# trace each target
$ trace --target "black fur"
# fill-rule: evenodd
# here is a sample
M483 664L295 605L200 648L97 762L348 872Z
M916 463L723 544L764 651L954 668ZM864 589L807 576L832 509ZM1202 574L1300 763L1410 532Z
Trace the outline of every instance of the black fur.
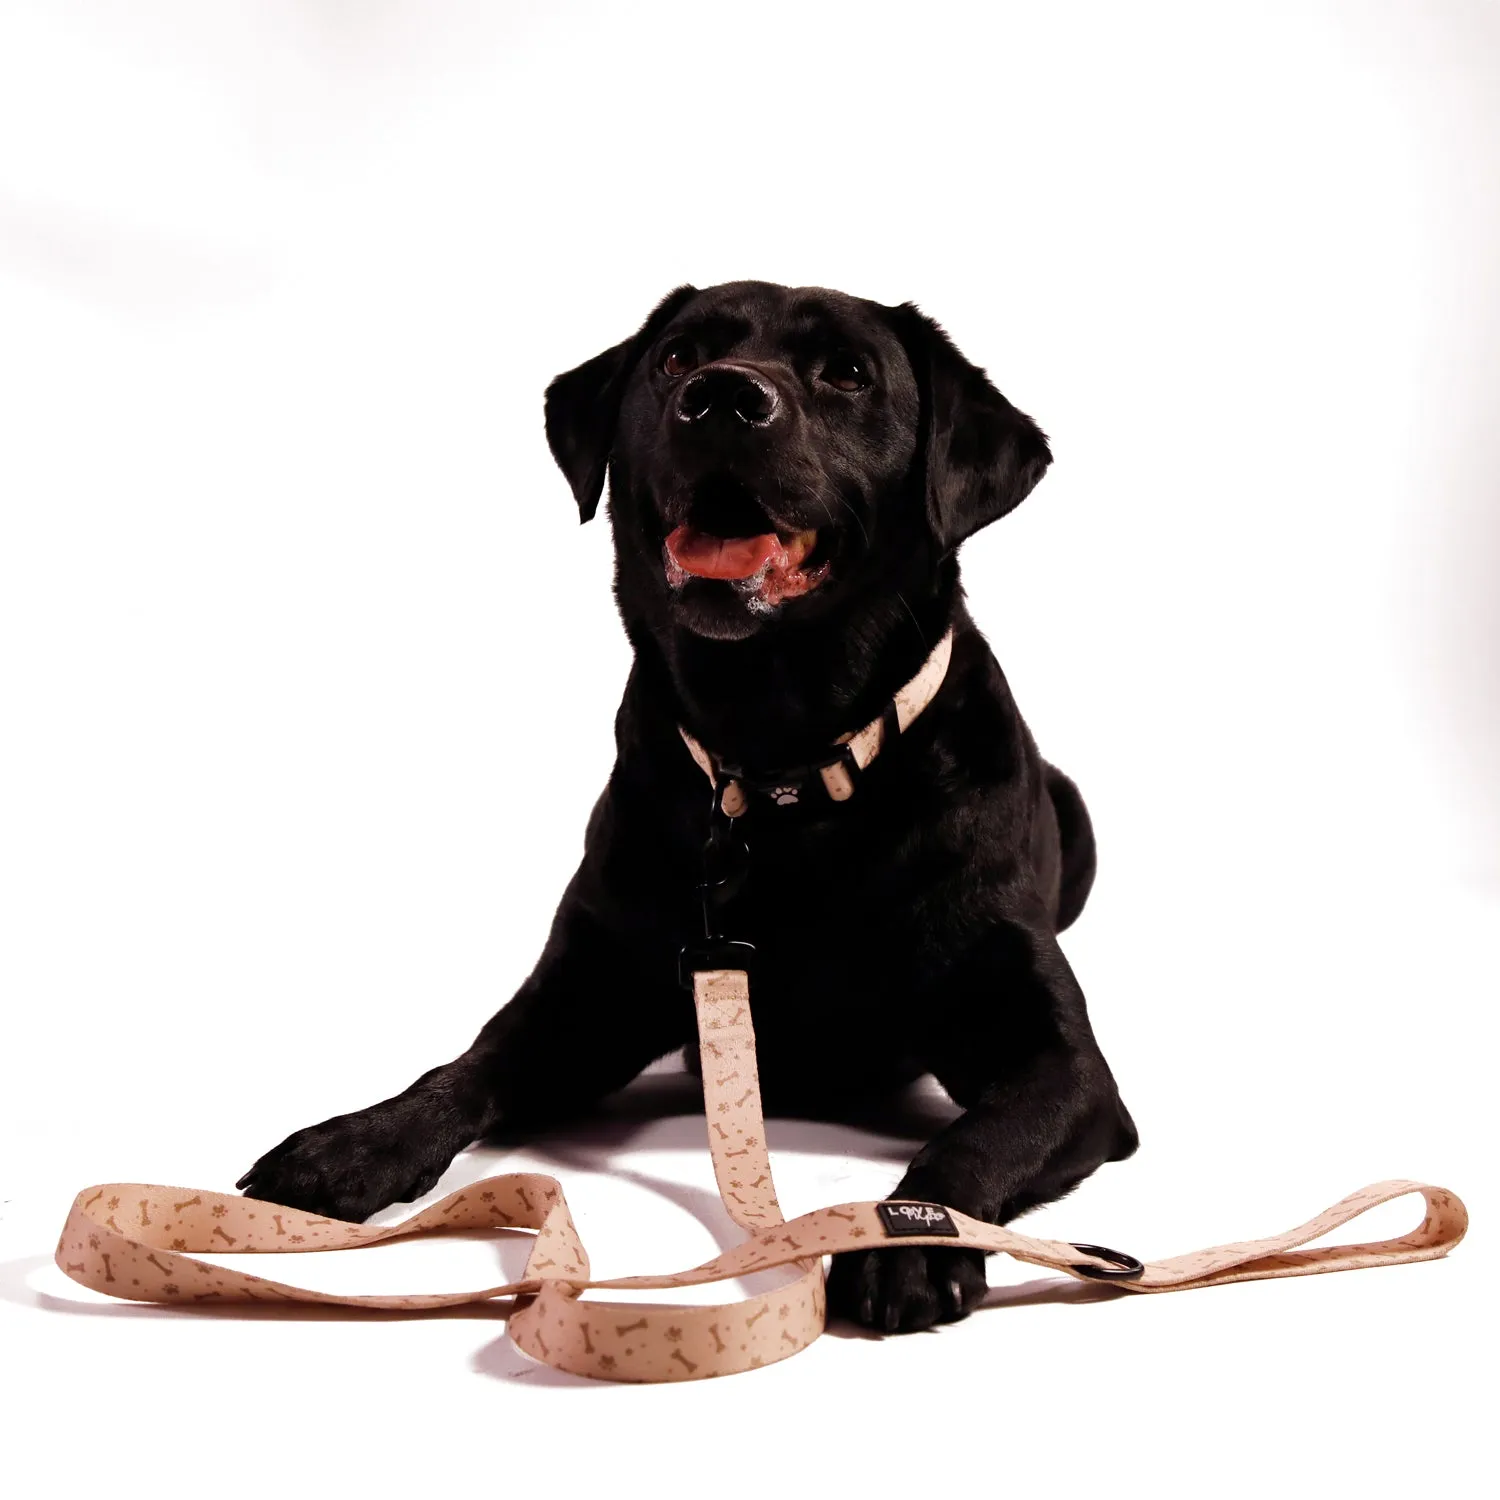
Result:
M691 1002L675 981L676 951L700 929L695 887L709 809L708 785L677 734L680 723L731 764L770 768L799 764L877 715L951 623L957 630L951 668L933 704L874 763L847 804L807 801L793 812L759 801L744 820L753 872L726 925L758 946L752 989L764 1092L771 1108L868 1099L931 1071L965 1112L917 1154L894 1196L937 1201L999 1223L1066 1192L1101 1164L1134 1151L1137 1134L1090 1029L1083 996L1055 938L1081 911L1095 872L1092 828L1076 786L1039 756L998 665L962 602L956 546L1025 498L1051 461L1045 438L914 306L887 307L827 291L744 283L671 293L636 335L556 380L547 392L547 436L586 522L609 476L618 604L636 659L616 721L617 763L589 821L585 851L533 974L463 1055L382 1104L299 1131L259 1160L239 1185L253 1195L352 1220L429 1190L460 1148L502 1127L509 1135L582 1111L694 1036ZM881 1330L909 1330L965 1314L985 1291L977 1253L904 1247L838 1257L829 1286L832 1309ZM736 583L695 576L673 588L664 566L664 537L686 521L724 537L818 529L809 567L828 566L820 587L770 606ZM754 410L691 421L707 386L662 368L684 366L742 386ZM850 357L868 383L845 389Z

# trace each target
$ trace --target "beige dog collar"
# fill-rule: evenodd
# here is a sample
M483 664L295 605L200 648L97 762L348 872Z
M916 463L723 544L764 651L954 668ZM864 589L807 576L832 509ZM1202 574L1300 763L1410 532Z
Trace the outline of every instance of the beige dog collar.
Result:
M761 791L779 806L800 802L810 772L817 769L828 798L842 802L852 797L858 777L880 753L889 738L904 732L932 701L945 678L953 648L953 630L950 626L914 677L899 690L878 718L837 740L834 753L822 761L788 772L749 774L741 768L726 765L708 750L685 728L678 729L689 751L716 790L723 779L722 807L731 819L745 812L749 804L746 788Z

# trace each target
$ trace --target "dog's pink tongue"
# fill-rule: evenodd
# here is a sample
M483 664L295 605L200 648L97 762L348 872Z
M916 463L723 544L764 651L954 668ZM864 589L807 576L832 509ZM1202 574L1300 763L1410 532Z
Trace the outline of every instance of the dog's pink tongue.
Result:
M666 537L666 546L673 560L684 572L701 577L717 579L744 579L758 573L781 549L775 532L752 537L734 538L717 537L683 524Z

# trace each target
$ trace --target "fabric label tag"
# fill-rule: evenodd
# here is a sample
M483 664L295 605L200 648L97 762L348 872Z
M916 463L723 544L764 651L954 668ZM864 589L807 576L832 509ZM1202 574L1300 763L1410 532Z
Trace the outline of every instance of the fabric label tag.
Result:
M957 1236L959 1232L947 1209L939 1205L917 1202L880 1202L877 1207L885 1232L891 1236L922 1235L944 1235Z

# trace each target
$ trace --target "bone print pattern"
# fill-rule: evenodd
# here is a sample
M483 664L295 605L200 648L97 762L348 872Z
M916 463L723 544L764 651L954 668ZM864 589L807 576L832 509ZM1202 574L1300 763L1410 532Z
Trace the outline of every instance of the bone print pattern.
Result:
M694 976L706 1112L710 1118L723 1114L710 1131L709 1143L719 1190L732 1219L743 1228L752 1229L779 1222L782 1216L775 1193L768 1153L763 1143L764 1132L747 976L739 970L702 971Z
M695 998L706 1065L704 1071L711 1155L725 1205L750 1237L697 1267L671 1274L595 1280L559 1184L543 1174L511 1174L471 1184L394 1226L354 1225L236 1196L140 1184L105 1184L79 1192L62 1231L55 1258L66 1274L92 1290L133 1300L206 1305L252 1300L419 1310L512 1297L510 1335L524 1351L563 1370L604 1379L641 1382L698 1379L762 1367L799 1351L821 1333L825 1315L822 1256L885 1239L877 1203L828 1206L785 1223L776 1199L760 1110L747 979L735 970L695 975ZM1148 1264L1137 1280L1117 1283L1129 1291L1154 1292L1438 1258L1460 1242L1468 1222L1463 1203L1450 1191L1409 1181L1391 1181L1365 1188L1284 1235L1218 1247ZM193 1251L343 1250L419 1233L497 1227L533 1230L536 1237L523 1279L503 1285L449 1294L345 1296L311 1291L195 1259ZM1097 1261L1068 1244L1034 1238L950 1211L957 1235L903 1235L901 1245L970 1245L1075 1275ZM584 1289L664 1289L731 1279L784 1266L797 1268L795 1281L738 1302L705 1307L582 1301ZM1419 1192L1427 1204L1423 1221L1408 1234L1380 1243L1301 1248L1381 1202ZM115 1218L128 1203L129 1231Z
M757 1368L798 1352L822 1332L826 1314L820 1249L809 1255L802 1239L783 1236L778 1250L760 1270L793 1262L800 1273L795 1281L737 1304L692 1308L641 1308L634 1304L617 1304L608 1318L609 1304L569 1302L576 1292L547 1285L534 1303L513 1313L509 1330L518 1346L537 1357L544 1336L548 1341L547 1361L582 1374L646 1381L699 1378ZM764 1141L747 977L741 971L705 971L695 975L694 994L700 1033L709 1146L720 1193L730 1217L745 1229L783 1224ZM703 1268L666 1278L627 1278L612 1285L667 1287L698 1280ZM784 1322L775 1326L761 1322L773 1304L787 1309ZM570 1309L589 1308L591 1339ZM535 1254L527 1269L542 1269Z

